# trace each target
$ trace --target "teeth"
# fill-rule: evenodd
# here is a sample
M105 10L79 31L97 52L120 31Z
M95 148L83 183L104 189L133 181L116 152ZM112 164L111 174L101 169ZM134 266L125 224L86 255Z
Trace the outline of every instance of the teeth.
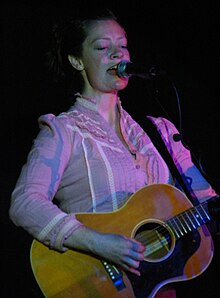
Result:
M114 66L108 69L112 70L117 69L117 65Z

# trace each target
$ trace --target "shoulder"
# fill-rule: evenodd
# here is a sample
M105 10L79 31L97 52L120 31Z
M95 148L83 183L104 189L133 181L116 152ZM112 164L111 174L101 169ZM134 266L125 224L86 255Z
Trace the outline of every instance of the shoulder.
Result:
M151 120L158 128L166 128L164 127L171 128L177 130L177 129L173 122L172 122L166 118L162 117L158 117L148 116L146 117Z
M68 129L69 126L72 125L76 124L80 113L78 111L74 110L68 110L70 111L59 113L61 114L55 115L51 113L50 113L42 115L38 118L38 121L40 128L47 127L53 129L64 130Z
M78 135L82 136L85 133L95 134L96 135L103 134L100 122L98 117L93 112L92 116L89 112L82 110L78 109L73 106L69 111L60 114L56 116L53 114L49 114L43 115L38 119L40 128L48 128L57 134L65 134L73 139Z
M57 116L53 114L49 113L51 114L46 114L42 115L38 118L38 122L41 129L42 128L57 129L64 129L65 126L68 121L68 118L66 117L60 116L63 114L61 114Z
M70 120L68 114L64 113L57 115L50 113L51 114L46 114L42 115L38 118L38 122L40 130L38 135L38 139L42 139L43 138L45 142L45 138L49 141L54 143L58 142L65 143L70 143L72 138L70 129L68 129L68 124L69 126Z
M180 140L180 133L175 124L166 118L162 117L157 117L147 116L147 118L151 120L157 128L158 131L162 138L165 142L167 145L169 142L170 146L176 147L183 143L181 142L177 142L177 140Z
M146 117L151 120L156 126L160 133L167 135L168 133L168 135L172 134L173 135L175 133L179 133L178 129L176 128L175 124L166 118L162 117L158 117L148 116Z
M180 134L174 123L167 119L162 117L157 117L147 116L156 126L169 151L172 155L176 157L176 159L181 158L180 156L184 156L185 160L188 155L190 159L190 151L187 147L181 140Z

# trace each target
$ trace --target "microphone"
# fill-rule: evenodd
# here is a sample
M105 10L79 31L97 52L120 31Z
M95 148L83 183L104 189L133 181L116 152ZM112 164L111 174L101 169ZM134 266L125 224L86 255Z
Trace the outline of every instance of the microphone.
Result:
M118 76L123 78L127 78L133 75L134 76L140 77L146 79L151 79L156 76L161 75L165 75L166 73L166 72L162 70L155 67L151 67L151 68L147 70L145 67L138 65L135 64L129 61L122 61L118 64L117 69L117 74Z

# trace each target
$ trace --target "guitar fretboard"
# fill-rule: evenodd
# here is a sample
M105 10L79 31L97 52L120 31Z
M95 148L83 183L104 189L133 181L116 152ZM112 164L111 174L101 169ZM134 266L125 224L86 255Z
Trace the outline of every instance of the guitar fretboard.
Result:
M191 208L187 210L168 220L167 223L172 229L175 234L175 236L177 239L196 229L211 220L211 217L208 211L208 205L207 201L197 206Z

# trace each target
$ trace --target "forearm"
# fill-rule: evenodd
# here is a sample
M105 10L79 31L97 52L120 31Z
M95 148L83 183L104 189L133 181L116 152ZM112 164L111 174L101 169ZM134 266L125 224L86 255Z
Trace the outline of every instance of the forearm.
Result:
M67 238L64 242L64 246L72 249L76 249L86 251L94 254L109 261L118 265L124 269L129 271L135 274L140 275L140 273L137 268L139 267L140 263L144 258L145 246L139 242L135 240L121 235L104 233L100 233L94 230L88 228L84 226L80 226L78 229L73 232L71 236Z
M76 219L74 214L68 214L59 209L58 207L39 193L35 192L29 193L22 192L22 187L17 187L14 193L13 191L11 205L9 211L9 215L14 224L21 227L28 232L32 236L51 248L61 251L63 251L66 249L63 245L63 241L67 238L76 230L81 226L81 223Z
M64 240L64 243L63 243L66 248L75 249L84 251L89 252L100 255L101 252L100 252L98 248L100 245L102 241L103 234L102 234L83 225L82 225L76 229L68 238Z

